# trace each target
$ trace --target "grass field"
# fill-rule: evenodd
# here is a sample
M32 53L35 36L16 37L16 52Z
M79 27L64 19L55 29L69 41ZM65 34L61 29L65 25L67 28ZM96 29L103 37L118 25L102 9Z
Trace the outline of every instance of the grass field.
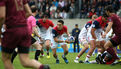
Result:
M60 64L56 64L55 61L55 60L52 55L52 53L50 53L51 57L50 59L47 59L45 55L44 57L39 59L39 61L43 64L49 64L51 68L52 69L121 69L121 65L119 64L114 66L106 65L92 64L79 64L81 63L78 64L74 63L74 60L77 54L78 53L70 53L67 55L68 61L69 59L69 64L65 64L64 60L61 58L62 53L58 53L59 58L60 60ZM25 69L27 68L23 68L20 63L18 59L18 58L17 56L14 62L15 69ZM1 52L0 54L0 69L4 69L3 64L1 60ZM30 58L34 58L34 52L31 52L30 54ZM86 55L86 54L85 54L79 59L84 60ZM94 60L95 56L94 56L89 60Z

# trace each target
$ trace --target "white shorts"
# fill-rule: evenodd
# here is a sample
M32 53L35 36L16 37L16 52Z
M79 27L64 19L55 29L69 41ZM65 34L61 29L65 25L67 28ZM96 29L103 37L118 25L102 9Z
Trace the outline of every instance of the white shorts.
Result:
M54 41L54 38L51 39L52 46L51 44L51 49L59 47L58 46L58 44L62 46L62 45L66 45L66 43L65 42L61 43L58 43ZM62 34L61 36L58 37L58 40L63 40L64 42L64 38Z
M95 33L96 39L97 37L96 41L100 41L104 40L101 35L101 33L104 32L100 29L98 30L96 30ZM90 32L89 34L88 32L87 37L89 42L92 40L94 40ZM103 32L101 32L101 31L102 31Z
M81 38L79 39L81 44L84 45L84 44L88 44L88 40L85 38Z

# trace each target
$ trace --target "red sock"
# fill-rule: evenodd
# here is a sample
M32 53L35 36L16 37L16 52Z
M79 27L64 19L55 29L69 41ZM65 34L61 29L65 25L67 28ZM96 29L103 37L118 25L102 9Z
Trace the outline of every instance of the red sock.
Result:
M44 65L40 65L40 68L38 69L43 69L44 67Z
M109 48L108 47L107 52L112 55L114 59L119 59L115 52L113 48Z

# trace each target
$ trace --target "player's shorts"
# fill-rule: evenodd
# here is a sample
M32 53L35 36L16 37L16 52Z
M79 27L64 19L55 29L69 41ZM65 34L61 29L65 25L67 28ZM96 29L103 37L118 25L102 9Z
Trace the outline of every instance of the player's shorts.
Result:
M66 45L65 41L64 43L58 43L54 41L54 37L51 41L52 42L51 49L59 47L58 46L58 44L62 46L62 45ZM64 38L62 34L61 36L58 37L59 40L63 40L64 42Z
M121 44L121 36L117 36L115 35L114 37L110 39L110 40L114 47L115 47L120 44Z
M101 33L95 32L95 33L97 40L95 41L100 41L104 40L101 35ZM88 33L88 36L87 37L89 42L92 40L94 40L91 34L92 33Z
M88 42L86 38L81 38L79 39L81 44L84 45L84 44L88 44Z
M31 44L31 34L29 34L27 26L22 26L24 27L20 26L21 27L17 26L19 27L15 27L7 29L3 34L2 43L2 51L8 53L10 53L11 54L17 46L18 50L18 52L21 53L28 53L29 52L29 48Z

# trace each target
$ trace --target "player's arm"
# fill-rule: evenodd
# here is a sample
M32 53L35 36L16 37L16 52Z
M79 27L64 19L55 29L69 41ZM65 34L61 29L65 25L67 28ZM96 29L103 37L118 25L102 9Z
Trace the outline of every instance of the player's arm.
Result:
M57 37L58 35L56 31L57 30L52 29L52 34L55 42L59 43L63 43L65 41L60 40L59 41Z
M113 23L114 22L109 22L107 27L103 36L103 38L105 38L106 34L111 30Z
M51 20L50 22L50 26L53 27L54 27L54 24Z
M95 34L95 30L97 29L93 28L91 30L91 34L94 39L97 39Z
M98 21L94 21L94 23L92 25L91 34L94 39L97 39L95 34L95 30L99 28L99 22Z
M27 2L24 6L26 13L27 18L28 17L32 15L31 9L30 8Z
M33 35L34 33L37 37L41 38L36 27L36 26L32 28L33 32Z
M6 7L4 6L0 6L0 37L2 33L2 31L1 30L3 25L5 21L6 11ZM0 38L0 43L1 41L1 36Z

